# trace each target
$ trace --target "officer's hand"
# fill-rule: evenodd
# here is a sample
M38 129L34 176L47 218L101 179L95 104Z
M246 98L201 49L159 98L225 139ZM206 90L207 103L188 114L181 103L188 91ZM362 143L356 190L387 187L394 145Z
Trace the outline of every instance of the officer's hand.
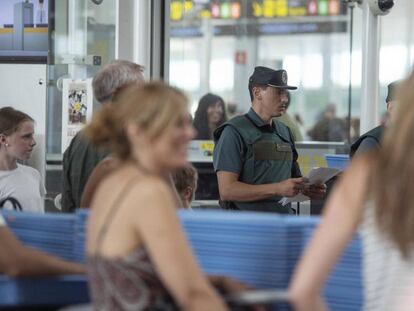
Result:
M304 189L304 185L307 180L303 177L299 177L301 178L291 178L278 183L279 187L279 191L278 195L289 197L295 196L296 195Z
M324 184L314 184L312 185L305 185L305 186L302 192L305 195L311 198L312 199L323 199L326 194L326 185Z

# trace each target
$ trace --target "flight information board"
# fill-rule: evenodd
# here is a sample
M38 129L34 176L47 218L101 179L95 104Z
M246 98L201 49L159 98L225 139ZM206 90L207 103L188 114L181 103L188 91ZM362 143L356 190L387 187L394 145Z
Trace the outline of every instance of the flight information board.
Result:
M320 16L329 16L346 15L347 9L346 5L343 1L337 0L255 0L251 1L247 0L230 1L206 0L171 0L170 17L172 21L179 21L186 18L195 19L209 18L212 19L231 19L236 20L242 18L260 18L271 19L293 17Z

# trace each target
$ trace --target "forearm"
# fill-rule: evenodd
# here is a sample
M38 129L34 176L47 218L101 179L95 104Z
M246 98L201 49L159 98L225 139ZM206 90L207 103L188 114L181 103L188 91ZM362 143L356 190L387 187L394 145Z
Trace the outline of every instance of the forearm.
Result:
M34 249L24 247L19 253L14 259L12 263L6 268L5 273L12 277L46 276L68 274L81 274L85 272L83 265L62 260L56 257L51 256Z
M220 196L223 201L229 201L248 202L261 200L270 198L279 195L279 190L278 183L274 183L258 185L253 185L245 183L238 181L233 182L219 187Z

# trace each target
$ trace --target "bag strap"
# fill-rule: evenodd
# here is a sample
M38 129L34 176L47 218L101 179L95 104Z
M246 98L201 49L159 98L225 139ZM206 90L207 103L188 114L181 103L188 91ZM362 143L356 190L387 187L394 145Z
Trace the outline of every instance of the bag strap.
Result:
M99 254L102 244L116 213L122 205L123 200L125 199L127 195L136 184L135 180L143 176L135 176L128 180L128 181L123 189L119 193L113 203L108 213L105 218L104 222L100 229L98 233L96 251L95 249L96 254Z
M12 197L6 197L0 201L0 209L3 209L5 204L5 203L9 201L12 205L13 206L13 210L18 211L23 211L22 207L20 203L16 198Z

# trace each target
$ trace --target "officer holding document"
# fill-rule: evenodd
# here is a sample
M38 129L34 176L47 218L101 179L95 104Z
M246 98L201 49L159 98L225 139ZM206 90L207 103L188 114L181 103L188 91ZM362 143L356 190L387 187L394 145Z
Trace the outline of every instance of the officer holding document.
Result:
M216 129L214 133L215 146L213 158L214 168L217 174L221 205L225 209L285 213L291 213L290 205L283 205L279 203L282 197L292 197L298 194L302 193L311 198L322 198L326 191L325 185L321 184L310 185L301 173L297 161L298 155L296 151L292 134L288 127L273 118L281 115L285 109L285 104L288 100L287 91L297 89L297 87L287 85L287 71L258 66L249 79L248 87L252 103L251 109L244 115L235 117Z

